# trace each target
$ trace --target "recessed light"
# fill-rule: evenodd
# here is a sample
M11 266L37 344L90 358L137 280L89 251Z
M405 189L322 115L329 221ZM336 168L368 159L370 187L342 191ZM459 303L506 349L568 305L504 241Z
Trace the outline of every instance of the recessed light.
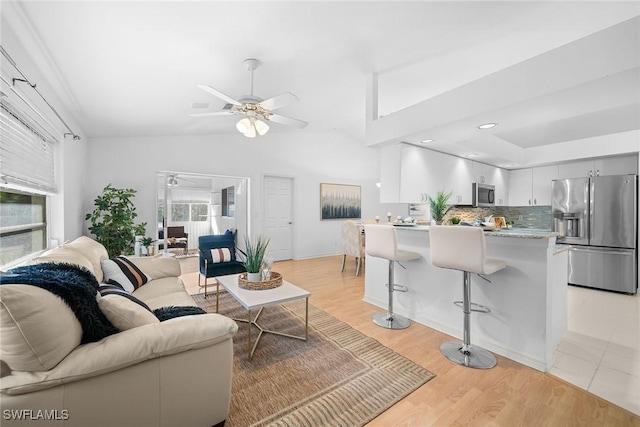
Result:
M425 139L420 141L422 142L420 143L429 143L435 141L432 139Z
M494 127L497 126L497 123L485 123L478 126L479 129L489 129Z
M479 155L476 153L469 153L471 154L466 154L465 157L475 157Z

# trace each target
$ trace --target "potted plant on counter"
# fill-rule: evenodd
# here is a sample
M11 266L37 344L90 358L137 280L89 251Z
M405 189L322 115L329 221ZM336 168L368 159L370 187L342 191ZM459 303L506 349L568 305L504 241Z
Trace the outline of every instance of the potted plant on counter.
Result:
M445 193L444 191L438 191L434 200L430 195L429 197L429 201L432 220L434 220L438 225L442 224L443 219L446 214L454 205L447 205L447 203L452 194L452 192Z
M245 244L246 258L243 264L247 272L247 280L254 282L261 280L261 270L263 261L270 239L260 236L252 240L247 236L245 236Z
M457 225L461 222L461 218L457 216L452 216L450 219L452 225Z

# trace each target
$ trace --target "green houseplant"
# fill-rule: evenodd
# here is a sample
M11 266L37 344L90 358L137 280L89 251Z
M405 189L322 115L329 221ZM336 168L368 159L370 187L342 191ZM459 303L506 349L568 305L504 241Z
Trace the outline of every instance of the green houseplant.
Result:
M98 242L104 245L110 257L114 257L122 254L129 255L133 253L135 235L145 235L146 222L135 225L134 221L137 216L132 199L136 195L136 190L130 189L118 189L108 184L94 201L95 209L90 213L86 214L85 220L90 221L91 225L88 229L96 238Z
M450 220L453 225L457 225L461 222L461 218L457 216L452 216L450 219Z
M441 224L446 214L453 206L451 205L447 206L447 203L452 194L452 192L445 193L444 191L438 191L434 200L430 195L429 200L431 215L432 219L436 221L437 224Z
M153 245L155 241L152 237L144 237L141 243L143 248L146 248L146 255L152 255L152 249L154 249Z
M248 274L247 279L251 281L260 281L260 272L262 264L270 239L260 236L252 240L247 236L245 236L245 244L246 258L243 264ZM258 276L251 276L256 275Z

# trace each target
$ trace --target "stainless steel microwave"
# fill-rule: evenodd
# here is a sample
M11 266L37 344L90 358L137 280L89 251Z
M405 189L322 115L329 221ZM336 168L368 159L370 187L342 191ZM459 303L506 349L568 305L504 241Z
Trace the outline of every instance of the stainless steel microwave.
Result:
M491 207L495 206L495 188L493 185L489 185L480 183L472 183L472 205L475 207Z

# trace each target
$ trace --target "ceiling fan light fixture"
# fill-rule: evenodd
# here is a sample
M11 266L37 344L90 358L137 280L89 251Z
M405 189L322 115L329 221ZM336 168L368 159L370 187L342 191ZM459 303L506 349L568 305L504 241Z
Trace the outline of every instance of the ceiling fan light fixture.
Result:
M251 123L249 119L245 117L237 122L236 127L239 132L244 134L248 131L251 126Z
M269 126L264 122L256 119L253 123L258 134L261 136L265 135L269 130Z
M253 122L253 120L247 119L249 122L247 128L247 130L243 133L245 137L252 138L253 138L257 136L257 134L255 126Z

